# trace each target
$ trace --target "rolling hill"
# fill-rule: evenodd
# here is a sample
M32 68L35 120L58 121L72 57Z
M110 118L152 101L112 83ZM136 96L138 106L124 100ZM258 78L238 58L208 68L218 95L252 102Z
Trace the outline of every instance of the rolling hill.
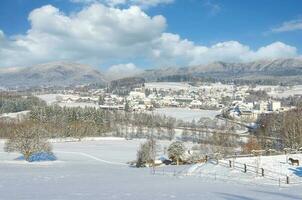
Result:
M104 84L106 81L103 74L99 71L87 65L80 64L76 63L66 62L50 62L52 63L41 64L33 66L27 67L4 68L0 69L0 86L9 88L20 87L41 87L64 86L69 86L86 84L97 83Z

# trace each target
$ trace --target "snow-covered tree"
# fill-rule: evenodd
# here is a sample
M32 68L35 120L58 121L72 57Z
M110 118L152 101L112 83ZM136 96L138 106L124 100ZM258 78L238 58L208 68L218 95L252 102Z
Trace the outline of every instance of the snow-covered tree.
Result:
M152 138L148 140L145 143L141 144L137 152L137 157L136 166L138 167L142 167L146 165L147 163L151 163L154 164L155 159L158 147L158 146L155 139Z
M169 147L168 148L168 154L169 158L175 162L176 160L176 164L179 165L179 160L180 162L181 158L184 154L186 150L185 146L182 142L178 141L171 143Z

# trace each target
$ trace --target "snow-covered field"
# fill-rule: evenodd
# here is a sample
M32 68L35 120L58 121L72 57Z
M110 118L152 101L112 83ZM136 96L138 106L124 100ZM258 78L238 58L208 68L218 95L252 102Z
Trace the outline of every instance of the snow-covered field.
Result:
M285 98L291 96L298 95L302 95L302 85L297 85L290 88L288 88L284 91L276 92L270 92L269 95L274 97L281 98Z
M16 112L8 113L4 113L0 115L0 118L9 118L16 119L21 118L27 115L30 111L28 110L24 111Z
M134 159L136 155L136 149L143 140L128 140L110 138L91 141L54 143L54 151L59 160L52 162L28 163L21 161L14 161L18 154L9 154L2 151L4 142L0 142L0 199L8 200L25 199L35 200L66 199L74 200L81 199L98 199L111 200L118 199L129 200L178 199L183 200L187 199L248 200L262 200L266 199L277 200L284 200L282 199L295 200L302 199L302 186L298 185L283 187L280 188L274 185L261 185L244 181L236 180L215 179L204 176L174 176L152 175L147 168L142 169L132 168L126 165L126 162ZM162 144L167 145L169 141L163 141ZM233 176L238 174L234 173Z
M38 95L36 96L43 100L49 105L51 105L53 103L57 102L57 97L60 95L58 94L45 94L41 95Z
M192 88L194 87L188 84L189 83L177 82L151 82L149 83L145 83L145 88L154 89L161 90L159 89L169 90L169 89L177 91L178 90L189 90L187 89Z
M63 107L83 107L81 108L88 107L93 107L97 108L100 107L96 104L91 102L58 102L58 98L66 98L64 99L70 98L72 99L79 98L79 96L73 95L54 94L53 94L45 94L41 95L38 95L36 96L43 100L49 105L56 103L60 106Z
M99 108L99 105L94 103L77 102L76 102L62 102L57 104L62 107L82 107L80 108L90 107Z
M157 114L164 115L185 121L191 122L194 118L195 121L197 121L201 118L209 118L214 119L216 115L220 114L220 111L212 110L202 110L198 109L180 108L160 108L153 111L153 113Z

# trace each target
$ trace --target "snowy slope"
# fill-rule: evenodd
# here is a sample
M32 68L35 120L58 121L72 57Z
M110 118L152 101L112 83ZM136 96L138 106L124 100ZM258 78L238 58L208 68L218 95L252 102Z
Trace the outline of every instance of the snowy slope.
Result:
M13 160L18 154L0 153L0 200L23 199L39 200L62 199L67 200L96 199L113 200L117 199L130 200L151 200L155 199L160 200L174 199L178 200L193 199L237 200L241 199L248 200L263 200L267 199L274 200L292 200L302 199L301 190L302 186L294 186L278 188L278 186L253 184L246 182L229 181L221 179L216 179L207 177L185 176L168 176L154 175L150 174L150 169L141 169L133 168L123 165L127 161L131 160L135 157L137 148L142 141L138 140L102 140L98 141L93 141L58 143L54 144L55 152L60 161L48 163L19 164L15 162L8 162ZM4 145L0 143L0 151ZM233 176L238 175L235 172Z

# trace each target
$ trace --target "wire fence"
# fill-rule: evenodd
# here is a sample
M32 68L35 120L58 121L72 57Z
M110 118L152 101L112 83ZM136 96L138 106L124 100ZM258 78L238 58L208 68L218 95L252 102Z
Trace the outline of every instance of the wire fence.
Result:
M268 182L263 181L262 183L264 184L268 183L281 186L282 185L295 185L302 184L302 180L298 177L291 176L284 173L278 172L273 170L265 169L259 166L243 163L237 161L231 160L219 160L217 161L211 160L207 162L216 165L221 166L225 168L229 169L232 171L219 172L220 173L214 172L210 172L202 169L206 163L198 165L189 165L169 167L163 167L155 168L150 172L155 175L162 175L179 177L180 176L192 176L208 179L214 180L233 181L238 182L238 183L255 181L254 184L261 182L261 180L268 180ZM260 178L255 180L251 176L247 176L243 178L234 177L234 174L231 173L233 170L245 174ZM195 166L194 170L190 172L193 166Z
M253 165L230 160L219 160L218 164L225 167L231 168L240 172L252 174L258 177L262 177L265 179L271 180L272 181L276 181L280 184L302 184L302 181L287 174L268 169L262 168L263 167Z

